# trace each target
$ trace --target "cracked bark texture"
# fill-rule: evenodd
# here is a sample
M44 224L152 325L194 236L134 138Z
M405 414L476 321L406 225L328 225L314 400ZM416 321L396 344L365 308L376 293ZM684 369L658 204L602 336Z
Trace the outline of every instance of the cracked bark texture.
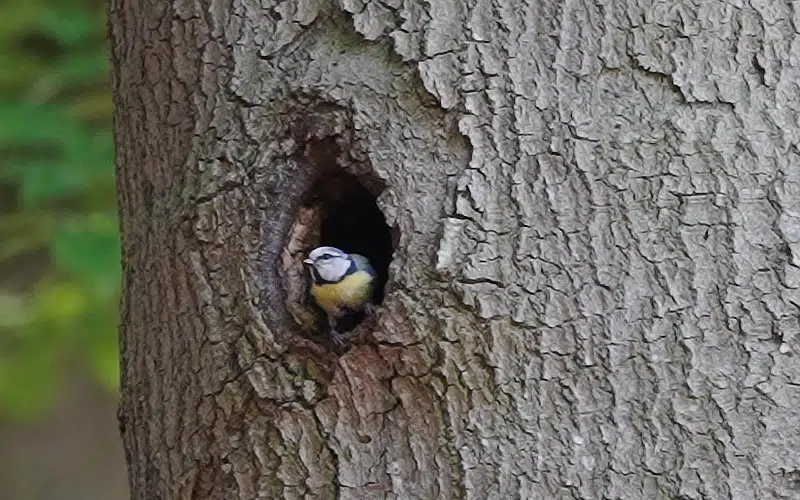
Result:
M110 16L125 292L122 307L123 384L120 418L135 499L645 499L800 498L800 381L798 307L800 303L799 8L790 2L475 0L226 0L111 0ZM400 231L386 299L366 340L338 356L323 343L299 334L286 312L279 265L282 249L312 172L307 146L320 137L335 137L347 168L370 168L388 185L378 201L390 224Z

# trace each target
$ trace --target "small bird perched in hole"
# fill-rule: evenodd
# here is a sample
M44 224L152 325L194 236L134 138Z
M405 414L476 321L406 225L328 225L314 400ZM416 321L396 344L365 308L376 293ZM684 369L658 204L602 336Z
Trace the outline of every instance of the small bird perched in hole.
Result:
M372 299L376 275L375 271L366 257L356 254L349 254L334 247L324 246L314 249L303 262L309 268L312 280L311 294L318 305L326 312L330 329L330 336L333 342L339 345L343 344L343 335L336 330L338 319L350 314L364 310L368 313L373 309Z

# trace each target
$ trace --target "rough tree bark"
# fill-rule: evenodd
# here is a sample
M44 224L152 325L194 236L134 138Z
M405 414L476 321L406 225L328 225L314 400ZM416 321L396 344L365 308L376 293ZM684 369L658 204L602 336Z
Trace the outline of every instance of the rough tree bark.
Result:
M371 0L207 0L112 0L110 12L124 274L121 337L123 372L120 418L135 499L513 499L800 498L800 364L797 360L800 294L799 61L797 4L779 2L656 1ZM375 197L396 237L385 301L345 351L338 351L304 324L299 253L319 237L322 212L309 209L308 192L336 169L355 175Z

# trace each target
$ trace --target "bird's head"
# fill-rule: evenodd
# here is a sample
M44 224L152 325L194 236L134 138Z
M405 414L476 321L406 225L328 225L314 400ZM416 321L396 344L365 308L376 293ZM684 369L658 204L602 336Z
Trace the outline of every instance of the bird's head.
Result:
M346 276L351 266L352 262L351 257L346 253L334 247L324 246L315 249L309 253L308 258L303 261L303 263L313 269L312 276L316 281L318 277L327 282L338 282Z

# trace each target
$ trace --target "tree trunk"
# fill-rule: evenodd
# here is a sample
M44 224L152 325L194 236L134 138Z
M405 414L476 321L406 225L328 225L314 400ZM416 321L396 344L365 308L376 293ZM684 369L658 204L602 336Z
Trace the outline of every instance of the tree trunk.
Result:
M110 12L124 275L121 334L123 372L120 420L135 499L724 499L800 498L800 338L800 189L797 7L787 2L582 2L494 0L394 2L113 0ZM307 302L301 255L320 242L364 250L388 280L378 311L350 330L347 348L337 349L326 339L318 311Z

